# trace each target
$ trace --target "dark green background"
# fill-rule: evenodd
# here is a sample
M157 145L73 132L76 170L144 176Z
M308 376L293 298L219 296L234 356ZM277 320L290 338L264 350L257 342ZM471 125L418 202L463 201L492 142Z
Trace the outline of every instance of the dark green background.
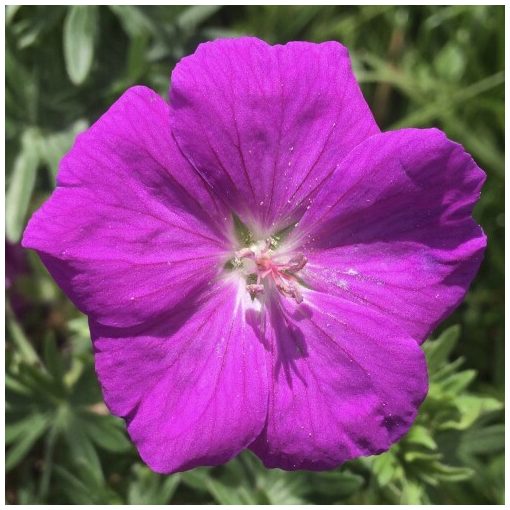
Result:
M7 269L7 502L19 503L503 503L504 297L503 199L504 151L504 7L476 6L423 7L391 6L340 7L336 6L52 7L12 6L6 9L6 129L7 195L6 199ZM439 340L425 343L431 376L431 391L410 434L387 454L348 463L337 470L325 473L292 473L265 470L251 454L243 454L226 466L167 477L157 476L144 467L124 434L123 423L107 414L95 379L86 319L78 313L52 281L34 254L23 252L17 244L28 217L51 193L59 159L70 147L75 135L96 119L129 85L148 84L166 97L170 72L178 58L192 52L201 40L246 34L256 35L270 42L337 40L348 46L364 93L382 129L437 126L465 147L489 176L475 214L490 239L485 260L465 302L438 331Z

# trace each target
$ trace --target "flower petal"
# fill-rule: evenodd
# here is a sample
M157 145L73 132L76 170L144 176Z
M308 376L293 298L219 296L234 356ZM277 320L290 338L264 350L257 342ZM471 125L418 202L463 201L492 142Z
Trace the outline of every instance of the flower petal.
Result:
M303 304L297 305L289 300L273 300L270 316L273 329L269 333L272 343L273 386L270 390L268 419L264 431L251 448L263 461L266 466L287 469L329 469L355 457L380 453L386 450L409 429L427 392L427 373L424 355L414 340L386 321L383 315L343 299L311 291L305 291Z
M170 100L172 111L173 131L179 145L191 163L211 186L246 223L265 232L287 226L305 208L314 192L353 147L379 130L355 80L346 48L335 42L318 44L299 42L271 46L255 37L215 41L200 45L194 55L183 58L172 73Z
M50 272L79 309L106 325L125 326L139 324L155 315L167 312L182 301L193 299L215 276L220 269L219 256L225 250L226 242L221 233L225 228L225 213L209 194L203 183L180 153L171 136L168 106L155 92L143 87L134 87L126 92L92 127L79 137L71 150L61 162L56 189L51 197L31 219L24 234L23 246L37 250Z
M450 141L438 130L406 129L374 136L361 144L349 154L316 199L312 207L304 216L289 243L300 243L309 261L302 275L314 289L340 296L386 314L419 342L424 341L438 323L451 313L461 302L480 265L486 244L486 237L471 216L473 206L479 197L485 175L461 146Z
M264 347L243 315L243 307L238 305L237 289L232 285L225 284L221 289L219 284L196 305L136 333L91 324L95 350L96 369L103 391L106 404L114 414L126 418L129 433L143 459L155 472L170 473L204 465L216 465L227 461L246 447L260 434L266 418L268 397Z

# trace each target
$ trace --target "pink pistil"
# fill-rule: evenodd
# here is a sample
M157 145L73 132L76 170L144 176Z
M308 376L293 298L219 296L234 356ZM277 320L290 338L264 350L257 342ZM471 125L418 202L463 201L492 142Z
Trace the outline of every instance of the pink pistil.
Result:
M257 243L247 248L243 248L235 253L236 258L241 259L248 259L254 262L255 269L250 272L248 276L256 276L256 283L248 284L246 287L253 299L264 291L263 279L267 278L271 278L277 288L282 295L294 299L297 303L301 303L303 299L298 280L295 275L307 264L307 258L301 253L294 256L285 263L277 263L273 260L270 240L265 240Z

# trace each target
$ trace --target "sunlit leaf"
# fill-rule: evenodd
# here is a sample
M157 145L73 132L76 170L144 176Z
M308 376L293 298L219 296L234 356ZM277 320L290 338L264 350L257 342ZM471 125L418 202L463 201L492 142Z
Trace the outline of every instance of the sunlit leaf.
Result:
M406 435L405 440L406 442L423 446L431 450L434 450L438 447L432 436L430 430L421 425L416 424L412 426L408 434Z
M94 49L98 20L98 7L94 6L74 5L69 8L64 24L63 41L64 53L67 71L70 79L75 85L79 85L85 81L91 69L94 57Z
M459 395L455 400L455 404L459 412L459 418L456 420L450 420L446 421L440 425L440 429L449 429L464 430L468 428L481 416L486 413L501 410L503 406L501 402L494 398L490 397L482 397L475 395L467 394L465 395Z
M37 149L39 140L39 135L36 129L28 129L22 134L20 151L16 159L12 172L6 195L6 217L5 221L6 235L11 242L15 242L19 241L24 225L36 179L36 174L40 159Z
M387 452L383 454L375 457L374 457L372 465L373 467L373 472L380 486L385 486L396 476L399 471L398 461L392 452Z
M425 343L424 347L427 357L429 372L432 374L442 367L443 365L447 363L449 355L452 352L460 337L460 328L457 324L447 329L435 340L430 340Z
M185 31L190 31L195 30L198 26L200 24L217 12L222 6L208 5L194 5L186 8L179 16L177 22L180 28Z

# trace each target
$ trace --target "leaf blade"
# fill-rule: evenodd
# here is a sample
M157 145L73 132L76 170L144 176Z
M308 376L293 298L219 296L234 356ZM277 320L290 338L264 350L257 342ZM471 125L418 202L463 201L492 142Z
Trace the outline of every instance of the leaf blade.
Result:
M97 30L98 14L97 6L88 6L76 5L70 7L64 22L63 43L66 68L69 77L74 85L80 85L85 81L91 69L93 63L95 39Z

